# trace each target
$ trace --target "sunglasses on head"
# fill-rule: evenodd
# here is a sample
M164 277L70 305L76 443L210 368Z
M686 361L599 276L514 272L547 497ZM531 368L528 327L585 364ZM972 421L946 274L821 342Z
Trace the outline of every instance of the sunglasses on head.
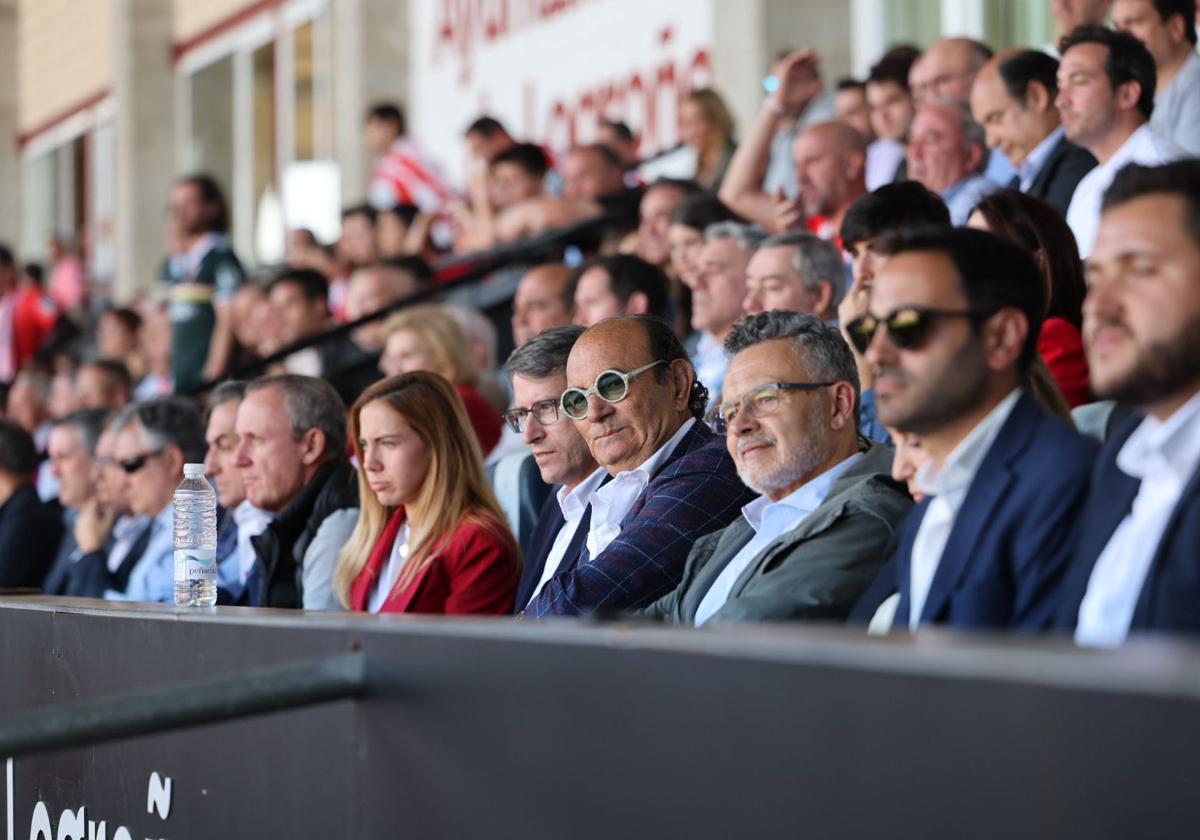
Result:
M121 469L128 474L134 474L144 467L148 460L163 454L163 450L152 451L154 452L143 453L130 459L121 460L117 462Z
M919 348L927 338L932 325L939 319L961 317L980 322L994 314L994 310L944 310L913 306L895 309L885 317L879 318L868 314L855 319L846 325L846 330L855 349L861 354L866 354L881 326L885 327L889 339L894 346L905 351Z
M605 370L598 375L593 386L589 390L576 387L569 388L561 395L560 404L563 411L573 420L581 420L587 416L589 397L594 394L604 401L611 404L619 403L628 396L630 383L638 376L660 364L667 364L666 360L658 360L628 372L624 372L614 369Z

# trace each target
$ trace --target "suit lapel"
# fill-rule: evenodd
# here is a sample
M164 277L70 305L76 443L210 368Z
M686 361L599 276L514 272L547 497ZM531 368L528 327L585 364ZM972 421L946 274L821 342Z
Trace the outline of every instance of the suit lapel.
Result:
M685 604L681 605L681 611L690 621L694 621L696 611L718 577L743 548L753 540L755 532L742 514L723 531L711 555L696 572L691 582L685 579L680 583L687 595ZM730 598L735 595L748 570L744 571L730 591Z
M895 588L901 595L893 621L893 627L907 627L910 621L909 614L911 599L910 583L911 579L911 557L915 539L931 500L926 498L912 510L904 524L894 562Z
M532 596L532 590L540 580L544 570L545 562L557 535L565 522L556 494L552 492L544 504L538 518L538 524L531 538L531 550L524 565L515 605L518 612L522 610Z
M1170 545L1170 536L1180 528L1180 521L1185 511L1191 508L1195 499L1200 493L1200 469L1191 478L1181 494L1171 514L1143 585L1131 624L1131 628L1147 628L1154 613L1154 596L1158 589L1154 582L1162 571Z
M1005 497L1014 479L1012 464L1028 446L1043 413L1028 394L1022 393L972 480L955 520L948 540L940 558L921 615L921 622L934 621L944 608L954 588L967 570L974 555L974 549L995 509Z

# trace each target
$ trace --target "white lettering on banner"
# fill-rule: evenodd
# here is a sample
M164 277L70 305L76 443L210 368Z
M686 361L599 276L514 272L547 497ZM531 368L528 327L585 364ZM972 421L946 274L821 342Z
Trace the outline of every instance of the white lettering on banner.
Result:
M410 123L421 146L461 185L468 162L462 132L472 119L485 113L500 119L516 137L540 143L560 154L574 144L592 141L600 118L623 119L639 137L642 157L677 144L677 103L690 89L711 84L712 3L695 0L415 0L409 4L412 62Z
M38 800L34 807L30 823L29 840L107 840L107 822L87 819L85 806L80 806L77 811L64 810L59 817L56 830L45 802ZM147 814L157 814L158 818L165 821L170 814L172 799L172 779L152 771L148 782L147 795ZM15 840L13 832L15 810L13 776L13 761L10 757L6 763L7 776L8 840ZM132 840L132 836L125 826L117 826L113 832L113 840Z
M157 772L152 772L149 781L147 793L147 814L157 813L159 818L165 820L169 817L171 806L172 779L168 778L161 778Z

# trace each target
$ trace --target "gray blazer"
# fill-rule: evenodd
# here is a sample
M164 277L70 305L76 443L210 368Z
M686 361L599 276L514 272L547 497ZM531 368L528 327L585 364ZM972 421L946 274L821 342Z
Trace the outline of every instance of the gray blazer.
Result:
M892 449L872 442L861 449L863 457L834 483L823 503L792 530L772 542L735 581L728 600L714 615L710 621L823 620L841 622L884 564L887 544L913 504L906 492L890 478ZM690 552L679 587L638 613L642 617L660 618L683 624L692 624L698 606L722 570L753 537L755 532L742 515L728 527L698 539Z

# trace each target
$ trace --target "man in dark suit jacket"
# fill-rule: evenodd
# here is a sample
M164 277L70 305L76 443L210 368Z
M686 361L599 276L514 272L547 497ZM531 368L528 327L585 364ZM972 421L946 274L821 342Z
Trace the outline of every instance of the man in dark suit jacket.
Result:
M1080 537L1066 582L1058 619L1059 629L1072 630L1080 644L1118 645L1132 632L1200 633L1200 369L1200 329L1200 237L1193 222L1200 212L1200 161L1192 160L1151 168L1132 166L1118 173L1106 195L1097 242L1089 262L1089 291L1084 310L1084 335L1093 387L1098 395L1141 412L1116 428L1100 454L1079 527Z
M93 479L95 447L109 416L104 409L81 409L54 421L47 443L47 451L51 471L58 483L58 499L63 509L63 534L53 563L42 584L43 592L49 595L69 595L71 574L80 555L74 532L79 510L95 496L96 483Z
M880 569L890 537L912 505L907 493L891 479L892 450L859 437L855 420L859 388L856 362L844 339L815 315L775 310L745 317L724 340L730 359L722 401L714 415L714 429L723 435L743 482L764 495L749 504L729 527L696 540L679 586L646 609L642 614L697 626L711 621L842 620Z
M45 504L40 501L33 480L38 464L38 455L32 436L14 421L0 418L0 589L40 587L52 563L62 535L61 509L55 504Z
M505 365L512 382L515 406L505 414L506 423L530 446L530 454L544 483L557 486L540 507L535 525L525 548L525 558L514 610L520 614L550 577L557 573L564 558L577 556L590 524L590 496L607 475L598 467L585 442L569 418L560 410L559 399L566 386L566 363L571 350L584 329L579 326L563 326L541 332L513 351Z
M1076 186L1097 163L1092 153L1066 140L1056 105L1058 61L1042 51L1013 49L997 54L982 67L973 84L970 102L974 117L985 128L988 145L1006 155L1018 172L1010 185L1049 203L1065 216Z
M565 558L524 612L534 616L573 615L621 611L645 606L678 586L688 554L697 538L729 525L754 495L740 482L723 442L698 420L707 406L707 391L699 382L683 348L666 323L643 315L605 320L585 331L572 349L567 366L567 387L559 407L573 419L597 463L613 478L592 494L590 527L578 555Z
M902 231L875 245L885 260L876 274L868 316L847 325L848 332L873 367L880 420L889 427L919 435L929 458L917 475L917 485L929 496L907 520L884 582L900 594L894 624L912 629L932 623L971 629L993 628L1042 629L1053 621L1059 585L1073 546L1073 525L1084 498L1097 445L1045 413L1021 385L1034 355L1044 302L1039 270L1029 255L1013 244L987 232L961 228Z

